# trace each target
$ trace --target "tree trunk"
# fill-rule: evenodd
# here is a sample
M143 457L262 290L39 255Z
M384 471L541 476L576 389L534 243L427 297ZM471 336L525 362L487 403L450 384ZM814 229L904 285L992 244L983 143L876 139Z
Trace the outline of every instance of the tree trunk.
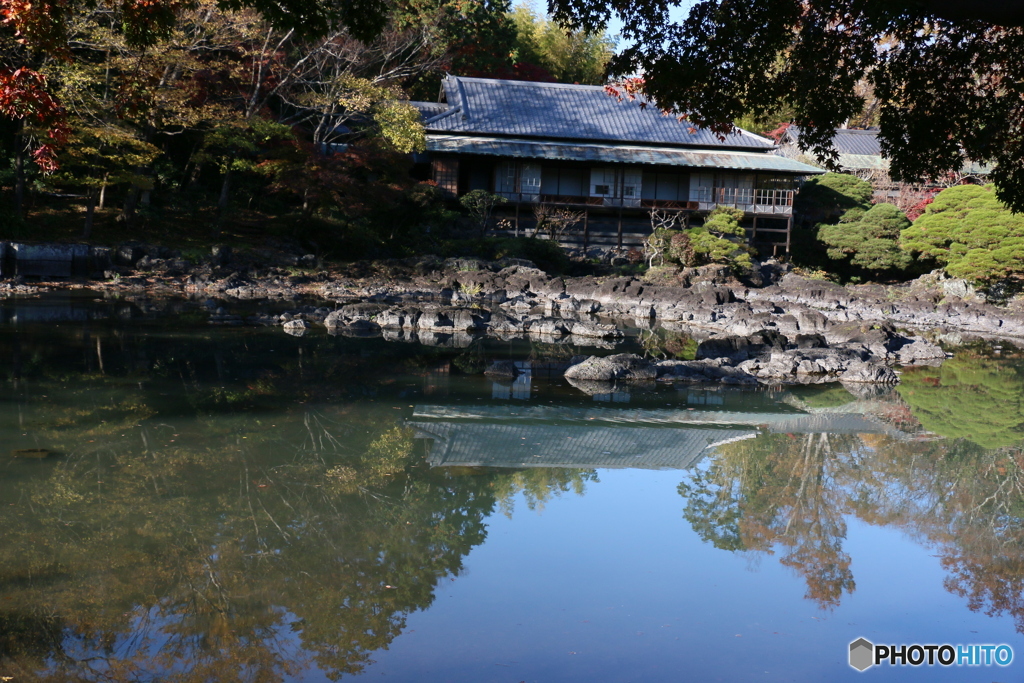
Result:
M219 212L222 214L227 210L229 201L232 172L229 167L225 172L220 195L217 207Z
M19 217L23 215L24 207L25 183L25 142L22 132L24 129L24 122L19 123L18 131L14 137L14 145L15 153L14 164L15 178L14 193L15 215Z
M136 216L136 211L140 194L140 188L132 184L128 191L122 211L118 219L130 226L134 224Z
M108 186L107 181L110 175L105 173L103 181L100 188L99 197L98 208L102 211L105 207L106 192Z
M94 211L96 203L96 189L90 188L87 194L87 202L85 222L83 228L82 239L88 239L91 235L93 225Z

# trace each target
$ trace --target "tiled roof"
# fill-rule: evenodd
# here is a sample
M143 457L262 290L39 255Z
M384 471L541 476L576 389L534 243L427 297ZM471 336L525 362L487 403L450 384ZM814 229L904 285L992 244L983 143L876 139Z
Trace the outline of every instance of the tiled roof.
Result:
M693 168L734 169L749 171L768 171L810 175L823 174L824 170L786 157L763 153L720 150L713 151L631 145L557 142L458 135L435 135L427 135L427 151L507 157L569 161L676 166Z
M745 131L732 132L722 140L709 130L696 128L674 116L665 115L655 106L644 106L640 101L618 100L606 92L602 86L588 86L448 76L444 82L448 111L425 120L425 127L430 131L562 140L585 140L702 147L739 148L766 151L775 147L772 141Z
M865 170L888 170L889 160L882 156L881 146L878 138L879 129L836 129L832 142L839 155L838 164L842 169L854 171ZM798 149L798 141L801 130L798 126L790 126L786 131L778 153L791 158L798 158L805 154ZM984 175L991 173L992 167L986 164L967 161L961 171L965 173Z
M511 468L547 467L598 468L684 469L698 463L705 454L723 443L756 437L758 432L753 429L619 427L517 423L478 423L410 422L418 437L434 441L427 459L431 466L477 466Z
M867 415L847 413L758 412L748 413L709 410L548 406L464 406L418 405L408 425L415 430L417 437L433 441L427 460L433 466L544 467L680 469L692 467L721 444L756 437L764 430L785 433L887 433L901 438L905 434Z
M425 120L435 117L443 113L448 109L448 105L444 103L417 101L410 101L409 104L420 112L421 117Z
M877 129L864 130L856 129L836 129L833 139L833 144L840 155L858 155L879 156L881 152ZM801 133L801 127L791 126L786 129L784 140L786 146L791 145L795 147Z

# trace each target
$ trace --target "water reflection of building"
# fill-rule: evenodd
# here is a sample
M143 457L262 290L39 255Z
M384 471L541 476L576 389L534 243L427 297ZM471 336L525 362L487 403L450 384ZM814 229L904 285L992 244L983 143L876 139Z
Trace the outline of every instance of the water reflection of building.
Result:
M518 373L513 381L492 381L492 399L504 400L505 399L528 400L531 396L533 368L530 362L526 361L514 362Z
M423 388L424 395L442 397L448 395L450 390L450 362L444 362L430 369L424 377Z
M725 443L757 437L764 430L780 433L884 433L899 435L898 431L868 415L848 413L740 412L675 408L634 408L509 405L466 407L420 404L408 425L415 430L416 438L426 441L427 460L431 466L475 466L513 468L536 467L677 469L691 468L717 447Z

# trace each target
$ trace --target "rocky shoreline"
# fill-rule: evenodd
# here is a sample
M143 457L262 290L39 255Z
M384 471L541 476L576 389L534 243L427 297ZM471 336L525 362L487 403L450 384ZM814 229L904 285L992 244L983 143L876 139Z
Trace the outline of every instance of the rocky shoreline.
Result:
M652 380L741 384L847 382L898 383L900 367L943 362L946 350L975 337L1024 341L1024 301L998 306L979 299L965 283L933 274L896 288L877 285L848 287L795 275L783 264L768 262L741 282L720 266L635 277L552 277L525 261L510 259L496 262L428 257L350 266L334 272L316 269L313 256L237 255L222 247L196 265L172 253L133 245L113 250L102 279L26 284L19 277L0 282L0 295L29 295L48 288L89 288L128 297L182 296L203 301L214 324L278 325L298 336L313 326L323 326L332 334L367 336L465 348L480 334L505 339L527 336L545 342L615 349L628 330L664 330L694 339L697 348L693 360L657 360L626 354L574 358L564 375L575 383ZM232 302L273 302L285 312L244 316L232 311Z

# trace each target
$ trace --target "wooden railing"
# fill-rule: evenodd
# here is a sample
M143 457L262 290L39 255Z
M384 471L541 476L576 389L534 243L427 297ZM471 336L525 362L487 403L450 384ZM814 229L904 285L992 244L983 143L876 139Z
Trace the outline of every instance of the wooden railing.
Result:
M615 207L648 209L657 208L674 210L709 211L719 206L731 206L752 214L791 216L795 190L785 190L732 188L700 188L690 193L689 201L579 196L527 193L501 192L496 193L514 203L547 203L567 206L590 207Z
M763 215L791 215L795 190L758 189L742 188L701 188L691 194L691 200L696 201L701 210L710 210L718 206L729 206L737 208L749 213Z

